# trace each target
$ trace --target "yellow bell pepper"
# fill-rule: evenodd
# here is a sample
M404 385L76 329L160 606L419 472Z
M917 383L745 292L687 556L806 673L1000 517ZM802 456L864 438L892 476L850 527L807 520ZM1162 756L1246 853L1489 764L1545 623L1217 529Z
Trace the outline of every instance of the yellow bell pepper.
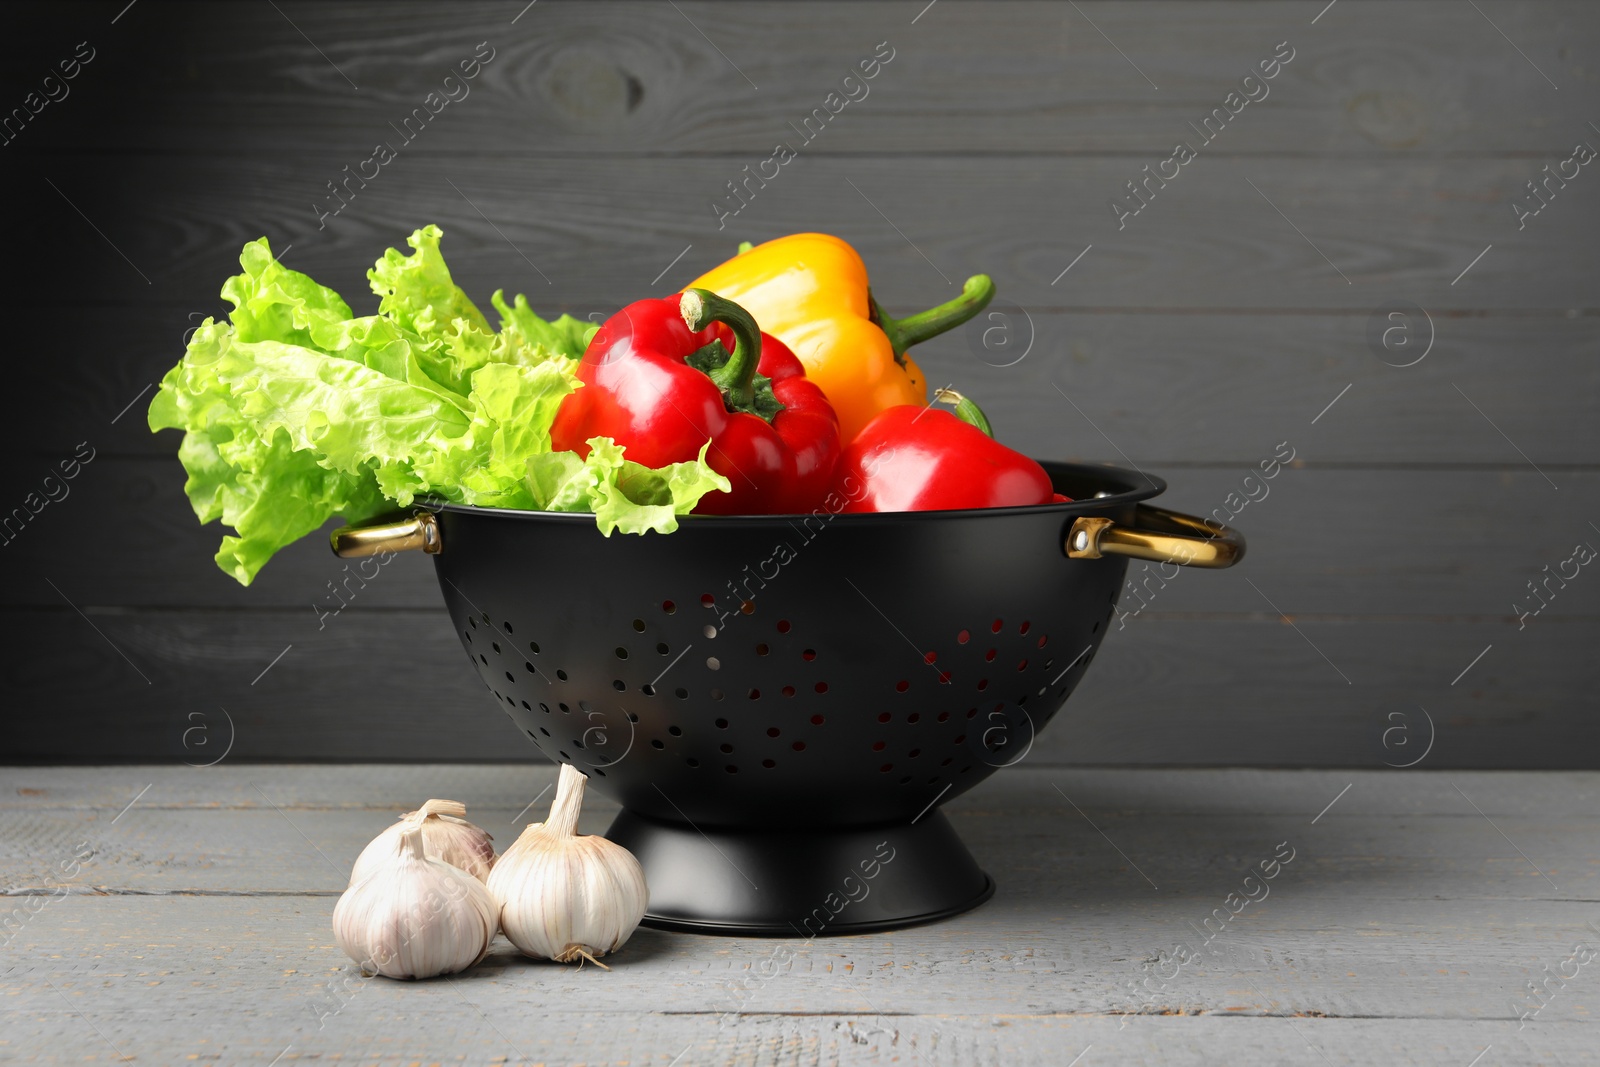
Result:
M991 301L996 288L985 274L968 278L959 297L927 311L899 320L889 317L870 293L865 265L857 252L845 241L826 234L806 233L779 238L750 248L695 280L687 288L707 289L746 308L764 331L784 342L803 362L808 378L821 388L839 417L841 441L848 443L877 413L894 405L927 403L927 384L921 369L905 354L909 347L972 319Z

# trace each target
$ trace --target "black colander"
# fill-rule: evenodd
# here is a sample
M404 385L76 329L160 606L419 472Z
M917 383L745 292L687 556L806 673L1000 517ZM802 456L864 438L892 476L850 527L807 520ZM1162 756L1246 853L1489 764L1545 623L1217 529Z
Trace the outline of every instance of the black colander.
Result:
M551 759L574 764L624 808L606 835L634 851L647 871L650 925L739 934L833 934L903 926L957 913L985 900L994 888L937 808L1025 753L1089 668L1109 626L1129 556L1216 567L1240 559L1244 544L1234 531L1139 503L1166 489L1161 479L1115 468L1046 463L1056 488L1076 502L1031 507L918 513L686 518L672 535L601 537L591 516L446 506L392 523L337 531L333 547L342 556L416 547L431 552L458 638L489 692L520 731Z

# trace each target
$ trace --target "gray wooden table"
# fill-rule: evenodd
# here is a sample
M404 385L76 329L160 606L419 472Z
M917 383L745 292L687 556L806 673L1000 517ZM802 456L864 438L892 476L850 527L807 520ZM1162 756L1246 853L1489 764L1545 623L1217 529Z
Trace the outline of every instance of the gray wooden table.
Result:
M947 809L1000 890L989 904L949 922L905 931L808 942L722 938L641 929L605 971L524 961L502 938L482 965L461 976L416 984L362 978L333 942L328 919L357 851L397 813L432 795L461 799L502 848L545 807L526 808L554 774L532 766L222 766L206 769L44 767L0 770L0 877L7 894L0 951L0 1063L367 1063L564 1064L850 1063L1159 1064L1242 1063L1492 1065L1596 1062L1600 943L1600 776L1592 773L1008 769ZM616 808L593 796L582 829L600 832Z

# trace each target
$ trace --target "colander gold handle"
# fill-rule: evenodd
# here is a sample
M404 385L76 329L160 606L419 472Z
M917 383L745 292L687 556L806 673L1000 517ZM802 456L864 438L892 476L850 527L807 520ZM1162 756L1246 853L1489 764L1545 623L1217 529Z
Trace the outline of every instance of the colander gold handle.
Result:
M411 550L420 550L428 554L437 554L443 550L438 521L432 513L424 511L401 520L371 525L342 527L331 534L330 541L334 554L342 558L357 558Z
M1068 533L1065 546L1067 557L1075 559L1095 559L1108 554L1202 568L1219 569L1232 566L1244 557L1246 546L1244 537L1233 528L1167 509L1140 504L1135 525L1124 525L1103 517L1086 516L1075 520Z

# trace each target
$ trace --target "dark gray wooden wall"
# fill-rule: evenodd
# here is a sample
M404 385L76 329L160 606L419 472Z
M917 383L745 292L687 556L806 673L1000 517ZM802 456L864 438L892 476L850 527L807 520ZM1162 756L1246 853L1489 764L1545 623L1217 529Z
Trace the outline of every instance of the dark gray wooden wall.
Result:
M882 299L902 312L944 298L948 280L987 270L1011 305L1015 365L959 333L918 350L930 377L981 397L1006 440L1040 457L1132 463L1170 478L1169 506L1209 513L1284 441L1298 457L1237 520L1252 542L1249 562L1230 573L1184 573L1128 619L1029 759L1049 762L1381 765L1425 757L1429 766L1599 766L1600 567L1584 567L1533 617L1526 584L1600 538L1596 253L1600 168L1584 165L1522 229L1511 203L1527 181L1599 139L1600 7L1582 2L984 3L792 3L173 3L8 6L0 110L14 107L85 40L95 58L0 151L6 206L0 303L9 451L0 508L12 509L84 441L95 459L0 552L7 761L208 760L232 738L231 759L532 759L460 657L427 562L405 557L320 631L313 606L339 569L319 540L296 545L245 591L211 565L218 529L199 529L184 499L175 438L143 429L147 389L181 353L185 329L223 308L216 294L244 241L266 234L291 263L367 307L364 267L418 224L439 222L456 276L474 297L520 287L542 311L586 314L686 282L746 240L825 228L863 250ZM1120 230L1107 201L1181 139L1284 40L1295 53L1269 88ZM792 163L720 232L710 203L886 40L895 57ZM450 105L323 229L313 205L482 41L495 51L465 99ZM1387 351L1369 340L1380 311L1406 303L1413 346Z

